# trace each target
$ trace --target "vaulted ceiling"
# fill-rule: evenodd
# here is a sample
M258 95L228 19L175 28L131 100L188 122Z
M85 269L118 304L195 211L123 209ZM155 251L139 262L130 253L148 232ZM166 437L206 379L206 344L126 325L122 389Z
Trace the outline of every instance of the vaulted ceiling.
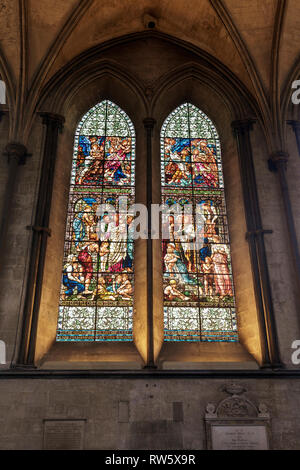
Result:
M219 60L238 77L256 98L261 107L269 107L270 116L281 106L280 97L287 93L285 88L290 86L290 80L297 78L300 67L300 0L83 0L0 0L0 73L7 83L11 106L24 106L27 98L38 94L44 84L63 66L79 54L96 45L120 36L145 30L145 15L151 15L156 18L156 30L185 41L207 52ZM14 133L18 134L16 123Z

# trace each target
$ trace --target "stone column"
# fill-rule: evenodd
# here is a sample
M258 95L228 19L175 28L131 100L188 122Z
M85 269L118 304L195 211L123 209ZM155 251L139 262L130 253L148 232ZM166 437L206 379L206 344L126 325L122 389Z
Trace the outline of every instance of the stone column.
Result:
M237 141L238 153L240 166L247 230L246 238L248 240L253 276L256 304L259 315L260 337L262 349L262 363L261 367L283 367L280 358L277 333L271 291L264 240L264 233L271 233L271 231L263 229L261 219L257 190L250 137L250 131L255 120L240 120L232 122L232 126Z
M35 348L39 309L40 305L43 277L44 266L47 243L47 239L51 234L49 223L55 166L57 150L58 134L62 129L64 118L58 115L50 113L40 113L41 118L46 131L42 161L42 165L36 211L34 222L33 226L27 228L33 231L32 238L29 267L27 281L23 314L23 320L17 366L25 366L34 367L34 362Z
M3 261L5 257L6 249L6 239L9 222L9 218L11 210L11 202L13 199L15 188L15 184L18 172L18 166L26 164L26 158L29 156L26 148L22 143L12 142L7 144L5 148L4 155L7 159L9 167L8 178L6 185L4 196L3 205L3 211L0 229L0 253L1 265L3 266Z
M269 160L269 169L277 173L278 174L284 208L284 209L290 242L291 249L293 258L298 290L300 290L300 259L298 243L294 219L291 204L288 187L286 176L286 172L288 159L289 155L285 152L279 151L272 154Z
M299 156L300 156L300 121L292 120L288 121L287 121L289 125L291 125L295 134L297 143Z
M152 137L155 120L152 118L147 118L143 121L146 132L147 144L147 180L146 197L148 213L148 227L147 250L147 361L145 367L151 369L156 368L154 361L154 346L153 323L153 246L151 234L152 224L151 216L152 194Z

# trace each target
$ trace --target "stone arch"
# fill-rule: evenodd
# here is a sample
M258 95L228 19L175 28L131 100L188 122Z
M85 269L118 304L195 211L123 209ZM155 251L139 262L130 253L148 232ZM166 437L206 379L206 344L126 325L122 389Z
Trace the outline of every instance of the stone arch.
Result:
M200 76L188 76L164 89L153 111L153 117L158 119L158 124L154 131L154 153L153 158L155 167L159 172L160 148L160 131L162 122L178 105L186 101L190 102L203 111L211 118L219 133L222 153L225 192L228 214L229 229L232 251L232 257L238 309L238 323L241 343L245 349L241 349L236 345L201 344L196 346L192 344L177 344L173 343L163 344L162 333L157 331L157 341L162 347L159 359L162 367L172 367L177 361L180 365L182 360L194 364L198 361L206 363L213 357L215 361L240 362L249 362L248 351L260 362L261 358L260 334L253 286L252 269L245 235L247 231L243 204L241 204L243 193L238 157L232 132L231 125L233 118L231 106L226 105L218 93L209 92L209 86L201 81ZM155 268L162 278L160 247L155 248ZM160 194L160 184L157 180L154 184L154 194ZM162 285L157 279L156 292L162 291ZM157 197L154 202L160 203ZM239 262L243 258L243 263Z
M138 93L134 94L131 87L117 76L115 71L113 75L106 69L104 73L94 77L94 83L89 85L82 93L78 90L80 97L73 95L73 100L64 108L66 121L63 134L61 135L56 165L50 221L50 225L56 228L49 239L45 267L45 275L41 303L38 334L37 339L36 360L40 360L47 352L55 340L54 331L54 323L52 317L57 299L58 286L60 282L59 275L59 260L54 260L59 250L59 259L61 259L63 244L62 234L64 230L66 215L69 178L75 129L81 117L95 104L105 98L111 100L128 114L139 136L136 142L136 151L139 156L136 160L136 171L142 174L143 161L145 160L144 152L144 133L143 124L138 119L139 115L145 116L143 100L139 98ZM98 363L104 353L107 359L107 353L116 358L118 364L134 355L135 364L141 360L139 355L131 345L120 344L115 347L105 344L101 351L101 345L93 345L93 349L98 351L98 358L95 359L95 353L89 353L89 358L93 357ZM64 349L63 356L81 363L82 353L71 351L72 345L59 344L53 354L57 357L62 357L60 351ZM144 203L145 174L144 177L140 177L136 187L136 200ZM140 297L142 303L146 295L145 291ZM144 341L139 335L139 340L143 345ZM139 246L136 253L139 258ZM80 345L81 350L85 345ZM58 107L53 109L57 111ZM140 250L143 252L143 246ZM53 261L55 265L54 270ZM50 316L51 320L49 325Z
M53 234L48 244L43 291L41 304L36 358L38 362L49 352L54 340L54 334L49 335L49 330L54 331L56 319L49 324L58 290L59 280L54 277L60 272L61 258L54 259L62 245L67 200L66 193L71 162L74 131L81 115L102 99L107 98L119 105L130 117L135 127L137 136L137 151L136 172L140 175L136 189L136 202L146 203L147 176L145 170L147 155L146 137L143 122L149 116L158 124L153 128L152 162L153 202L160 202L159 179L155 177L159 172L159 135L162 121L176 104L185 101L191 101L213 119L219 131L224 150L225 179L229 182L227 192L233 196L229 201L231 221L236 220L236 225L232 224L237 249L236 258L242 253L246 258L247 272L246 277L240 272L240 289L243 294L242 309L245 313L242 328L245 348L229 352L228 357L221 352L207 352L205 362L215 361L252 362L249 352L260 362L261 354L256 311L251 276L251 269L247 245L244 236L246 230L244 209L241 205L242 189L237 154L230 124L232 120L259 113L255 100L248 91L232 73L215 59L195 47L161 33L144 33L131 35L97 46L75 58L58 72L48 83L40 96L39 109L63 114L65 118L64 130L59 142L50 221ZM149 294L141 281L139 299L137 305L135 342L140 355L145 360L147 352L145 300ZM161 297L154 298L156 330L154 335L155 359L159 356L162 345L161 323ZM156 240L153 240L154 266L154 293L159 292L160 285L161 261L158 255ZM153 49L149 53L156 57L154 79L149 83L152 69L145 58L141 59L153 40ZM141 240L137 244L137 255L141 261L141 270L146 272L146 246ZM185 357L193 356L193 361L202 361L197 348ZM70 352L68 357L79 361L82 354ZM173 61L171 73L166 71L168 61ZM250 308L246 300L247 295L251 297ZM167 361L168 354L161 357L162 361ZM123 64L130 57L127 69ZM179 357L176 352L170 352L175 357ZM125 57L120 58L126 49Z

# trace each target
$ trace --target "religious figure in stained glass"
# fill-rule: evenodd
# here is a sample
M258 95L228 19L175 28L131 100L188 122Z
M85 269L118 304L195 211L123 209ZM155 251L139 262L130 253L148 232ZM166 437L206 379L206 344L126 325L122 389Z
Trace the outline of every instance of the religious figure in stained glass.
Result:
M135 155L135 132L129 117L117 106L106 99L94 107L83 117L77 128L75 139L65 243L63 269L57 335L57 341L132 341L133 274L133 249L132 226L133 218L127 210L134 201ZM119 205L120 195L124 198L127 204L122 215ZM112 216L111 208L115 209ZM102 212L98 212L101 205Z
M202 112L191 104L185 103L172 112L163 125L161 135L161 180L163 204L171 209L162 220L163 234L162 249L164 284L164 317L166 341L238 341L235 308L235 303L224 191L220 144L218 135L212 121Z

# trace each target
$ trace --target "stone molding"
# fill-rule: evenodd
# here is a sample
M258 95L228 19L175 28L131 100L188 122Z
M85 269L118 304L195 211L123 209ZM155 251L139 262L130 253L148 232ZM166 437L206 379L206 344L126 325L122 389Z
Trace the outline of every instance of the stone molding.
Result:
M27 149L24 145L18 142L11 142L6 145L6 146L4 150L3 155L7 157L9 165L13 162L15 162L19 165L24 165L26 162L27 157L31 156L32 155L28 154Z
M223 390L231 396L222 400L216 405L212 403L208 403L206 407L205 419L211 420L212 419L223 419L252 418L259 419L257 418L269 419L270 417L267 407L264 403L259 403L258 407L244 395L247 391L247 389L240 385L233 383L225 386Z

